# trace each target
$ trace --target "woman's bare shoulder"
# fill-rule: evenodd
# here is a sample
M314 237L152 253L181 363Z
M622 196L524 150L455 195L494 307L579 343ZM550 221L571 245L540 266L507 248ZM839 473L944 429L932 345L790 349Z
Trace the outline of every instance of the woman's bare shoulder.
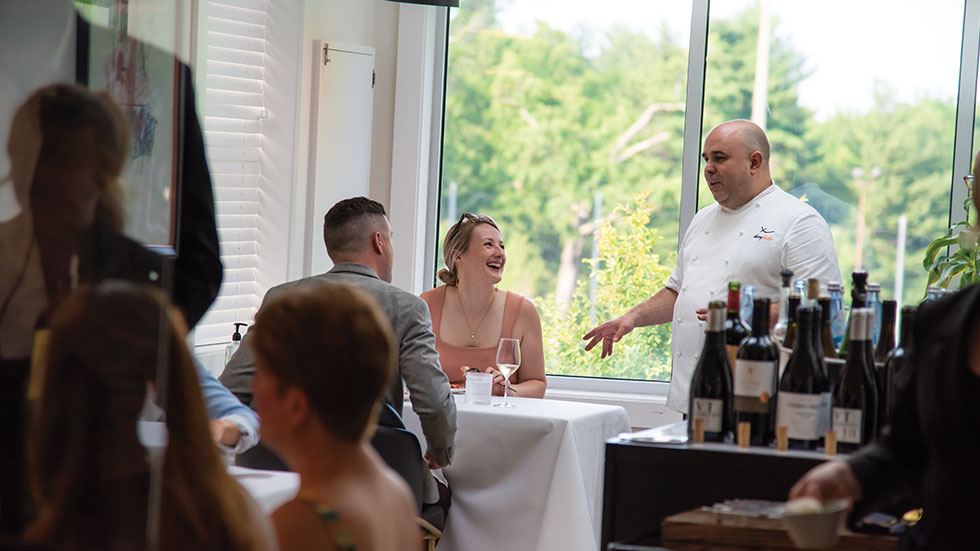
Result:
M294 499L281 506L271 514L271 519L278 539L280 550L308 548L311 542L320 541L323 536L322 521L310 504L298 499Z
M428 303L431 303L437 297L439 293L444 293L446 285L442 285L432 289L422 292L419 296Z
M532 328L536 326L540 329L541 321L537 309L532 300L516 293L510 292L520 298L519 308L517 316L517 327Z

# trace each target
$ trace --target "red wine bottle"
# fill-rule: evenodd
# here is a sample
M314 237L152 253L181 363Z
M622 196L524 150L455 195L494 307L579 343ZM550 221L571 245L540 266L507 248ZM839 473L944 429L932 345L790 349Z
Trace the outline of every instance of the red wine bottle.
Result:
M757 298L753 304L752 333L743 340L736 355L736 364L733 387L735 416L736 423L748 422L751 430L750 445L767 446L771 444L774 438L774 424L779 354L778 347L769 335L770 298Z
M809 306L802 306L797 309L798 340L780 380L778 390L776 426L787 426L788 448L815 450L823 433L819 431L826 426L821 419L825 412L823 395L826 388L826 383L822 367L813 347L814 337L814 320L816 308Z
M733 439L734 419L731 370L725 345L725 334L724 329L726 304L722 300L709 303L708 325L705 341L692 378L689 399L689 437L693 437L695 420L702 420L704 441L729 442Z
M880 334L874 354L874 362L878 401L878 412L877 417L879 434L884 425L887 416L892 393L891 378L887 371L886 364L888 355L895 346L895 327L897 303L893 300L883 300L882 305L882 321Z
M739 282L733 281L729 283L727 316L725 320L725 329L726 349L728 356L730 366L734 368L737 351L743 339L749 335L749 331L740 317L740 309L741 299Z
M898 345L888 354L885 364L885 371L890 380L891 393L886 398L888 403L886 408L890 416L896 400L911 378L911 369L908 363L910 349L912 345L914 323L917 310L916 306L909 305L902 308L901 315L900 337Z
M874 380L870 376L870 360L867 356L868 320L872 314L870 310L865 308L856 308L851 311L849 331L849 339L851 346L841 377L841 381L833 396L832 426L835 432L839 451L847 453L854 451L871 441L875 433L875 418L877 411Z

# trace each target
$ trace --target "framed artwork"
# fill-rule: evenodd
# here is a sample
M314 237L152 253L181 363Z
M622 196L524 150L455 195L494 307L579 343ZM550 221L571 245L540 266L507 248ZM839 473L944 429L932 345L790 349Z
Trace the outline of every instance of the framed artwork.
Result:
M157 9L152 2L117 1L76 4L89 25L80 22L77 35L76 76L79 83L95 91L106 90L127 114L132 129L129 162L122 178L127 214L125 233L130 237L160 252L175 254L176 248L179 172L181 88L179 64L172 52L176 35L176 21L171 11Z

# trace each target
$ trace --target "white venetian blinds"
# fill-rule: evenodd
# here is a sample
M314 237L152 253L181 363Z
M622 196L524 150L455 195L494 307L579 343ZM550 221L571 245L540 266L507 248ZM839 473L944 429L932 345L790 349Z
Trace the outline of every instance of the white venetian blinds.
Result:
M259 197L263 181L260 160L263 141L263 120L267 117L265 97L266 29L266 0L212 0L207 3L206 34L206 81L201 110L208 159L214 186L218 230L224 274L223 282L217 299L197 327L195 339L197 345L228 341L233 331L233 323L240 321L250 323L261 299L261 292L257 283L258 267L257 261Z

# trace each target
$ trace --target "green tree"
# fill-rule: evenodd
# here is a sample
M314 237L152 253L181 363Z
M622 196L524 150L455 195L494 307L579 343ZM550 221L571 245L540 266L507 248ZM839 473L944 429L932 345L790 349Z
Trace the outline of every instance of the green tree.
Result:
M652 254L661 239L656 230L650 227L650 213L649 190L636 195L632 205L616 207L619 223L603 222L598 228L599 254L598 262L590 262L592 275L597 279L596 300L593 309L587 281L582 281L564 313L553 298L539 299L537 303L541 314L546 362L550 373L637 379L668 380L670 373L670 324L637 329L614 346L615 354L606 360L598 361L601 344L588 353L584 349L585 342L580 338L600 320L615 318L649 297L665 285L675 259L672 252L662 261L660 255Z

